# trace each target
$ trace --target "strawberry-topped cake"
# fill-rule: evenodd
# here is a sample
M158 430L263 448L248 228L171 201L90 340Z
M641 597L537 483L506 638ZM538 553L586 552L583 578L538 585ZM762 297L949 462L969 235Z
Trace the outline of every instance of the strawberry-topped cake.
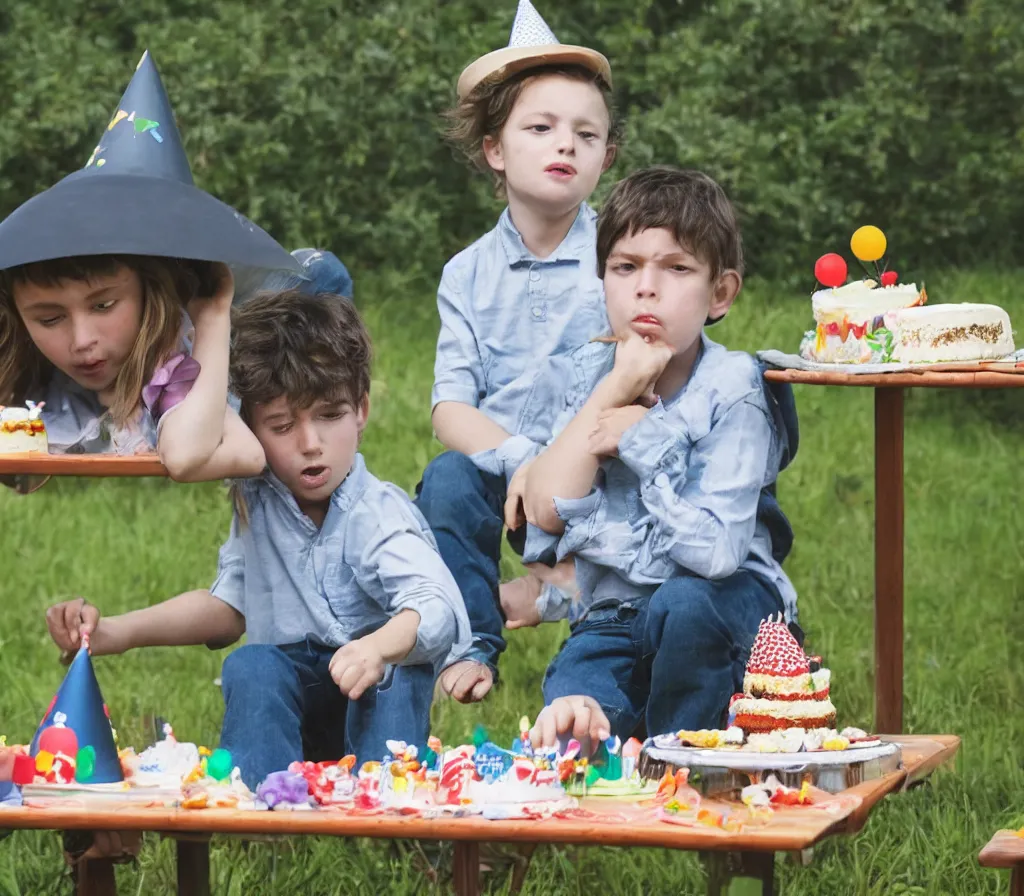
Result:
M821 667L819 658L808 658L782 619L781 614L777 620L770 618L761 622L746 669L742 693L734 696L730 705L730 715L735 717L734 724L748 734L793 728L813 729L830 728L836 723L836 709L829 698L830 670Z

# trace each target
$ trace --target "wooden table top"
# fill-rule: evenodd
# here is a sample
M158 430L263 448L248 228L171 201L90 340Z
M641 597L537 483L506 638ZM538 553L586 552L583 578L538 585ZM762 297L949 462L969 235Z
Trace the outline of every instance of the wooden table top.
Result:
M166 477L168 473L156 454L128 456L108 455L66 455L31 453L0 455L0 475L11 474L95 477Z
M963 365L936 365L923 370L875 374L859 374L837 371L810 371L790 369L767 369L764 376L768 381L798 384L830 386L978 388L1024 387L1024 362L1014 366L1006 364L976 365L971 369L964 369Z
M736 832L699 824L683 826L655 819L652 807L598 798L583 799L579 811L567 818L493 821L471 816L456 818L427 818L389 813L358 813L350 810L284 811L192 810L130 806L96 808L71 805L61 807L0 809L0 828L141 830L163 832L355 836L394 839L426 839L498 842L549 842L615 846L645 846L687 850L784 851L805 849L827 835L859 831L877 802L953 758L961 740L951 735L903 736L889 738L903 746L904 768L885 777L859 785L811 807L778 807L764 823L748 823ZM737 812L746 818L746 810L735 805L705 799L702 808Z
M1000 868L1010 868L1024 864L1024 837L1017 831L1004 830L997 832L979 854L979 864L985 867Z

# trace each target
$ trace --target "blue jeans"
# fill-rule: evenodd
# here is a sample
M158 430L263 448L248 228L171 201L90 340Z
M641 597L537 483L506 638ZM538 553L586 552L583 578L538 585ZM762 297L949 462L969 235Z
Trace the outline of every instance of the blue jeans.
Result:
M597 605L575 626L547 670L543 686L545 705L563 696L584 695L594 698L603 707L614 733L624 740L632 735L642 718L650 735L683 729L720 728L731 696L741 690L746 661L761 620L784 609L776 588L743 569L725 579L713 581L693 576L674 577L660 586L651 597L610 606Z
M436 457L429 463L417 488L416 503L434 534L440 553L461 591L473 633L473 649L467 656L489 666L497 679L497 660L506 645L503 635L504 618L499 601L499 566L507 485L504 478L480 471L465 454L449 450ZM518 531L509 533L509 543L521 556L525 537L525 526Z
M227 656L222 668L222 687L225 703L220 746L229 750L247 785L254 789L270 772L286 769L293 760L327 761L354 753L360 762L378 760L387 753L385 740L395 739L423 745L429 735L429 716L435 676L432 666L388 666L384 680L356 701L347 700L329 674L329 662L336 649L309 641L288 645L246 644Z

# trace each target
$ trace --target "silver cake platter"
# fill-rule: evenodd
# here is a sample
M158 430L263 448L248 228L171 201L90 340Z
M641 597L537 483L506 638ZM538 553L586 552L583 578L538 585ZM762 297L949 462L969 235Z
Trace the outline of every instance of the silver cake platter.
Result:
M667 772L685 768L690 770L689 784L706 796L736 793L748 784L761 782L773 773L785 786L799 788L805 781L826 792L837 793L863 782L878 778L902 768L902 755L900 745L878 741L854 746L840 751L760 752L737 749L704 749L679 746L674 735L663 735L646 740L638 764L639 775L646 780L658 780Z

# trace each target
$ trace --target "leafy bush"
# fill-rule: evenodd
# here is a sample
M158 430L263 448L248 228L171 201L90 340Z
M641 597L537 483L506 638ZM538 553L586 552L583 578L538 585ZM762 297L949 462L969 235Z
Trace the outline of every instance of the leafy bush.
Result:
M1011 260L1024 228L1024 209L1015 190L1024 172L1024 19L999 0L704 0L587 0L558 4L537 2L562 41L592 44L610 56L628 136L618 161L597 195L599 200L615 177L638 165L664 162L704 168L722 181L741 209L751 272L809 281L812 259L825 250L846 251L853 228L872 222L888 231L892 264L908 277L927 265ZM488 2L268 0L255 6L236 0L99 0L90 5L24 1L0 10L0 208L3 214L85 162L143 48L149 47L165 79L198 183L254 218L287 245L327 244L358 270L376 267L416 269L435 277L445 259L492 225L500 208L486 179L470 172L439 139L438 113L450 102L461 66L506 41L514 4Z

